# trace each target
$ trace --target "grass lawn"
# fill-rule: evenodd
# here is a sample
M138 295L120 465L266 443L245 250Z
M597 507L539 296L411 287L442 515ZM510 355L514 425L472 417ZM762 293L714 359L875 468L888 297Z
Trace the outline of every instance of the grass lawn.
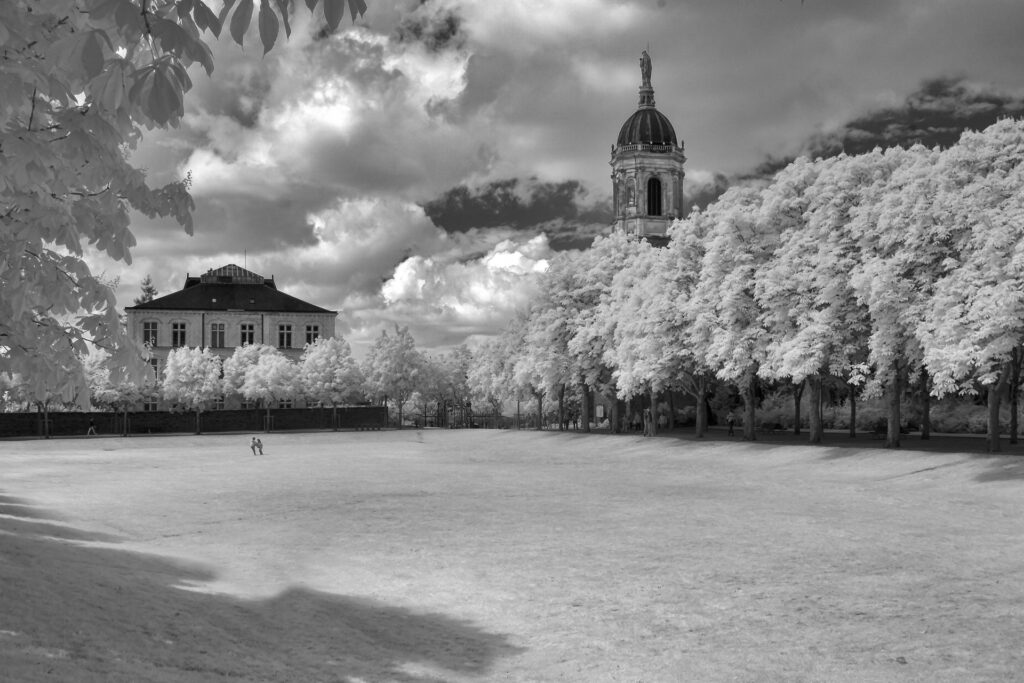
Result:
M866 441L858 447L812 447L787 443L524 432L408 431L265 435L266 456L252 457L246 435L0 441L0 679L14 681L895 681L1012 681L1024 674L1024 458L951 452L885 451Z

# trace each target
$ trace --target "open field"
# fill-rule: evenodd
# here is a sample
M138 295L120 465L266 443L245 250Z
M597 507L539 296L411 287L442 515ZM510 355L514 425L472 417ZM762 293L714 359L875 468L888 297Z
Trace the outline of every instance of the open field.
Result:
M1024 672L1024 458L798 445L530 432L410 431L266 435L266 456L252 457L246 435L0 442L0 679L15 681L1011 681Z

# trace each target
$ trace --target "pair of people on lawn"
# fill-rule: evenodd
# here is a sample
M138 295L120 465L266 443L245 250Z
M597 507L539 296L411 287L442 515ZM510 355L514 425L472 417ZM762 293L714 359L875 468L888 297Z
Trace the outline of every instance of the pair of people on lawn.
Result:
M254 455L256 455L258 449L259 455L263 455L263 445L260 439L253 437L250 444L250 447Z

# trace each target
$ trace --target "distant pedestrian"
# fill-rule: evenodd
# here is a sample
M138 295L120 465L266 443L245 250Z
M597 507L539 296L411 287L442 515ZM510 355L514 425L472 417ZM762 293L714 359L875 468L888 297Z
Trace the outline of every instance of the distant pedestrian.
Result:
M257 454L257 439L256 437L252 437L252 439L250 443L250 447L254 456Z
M736 420L735 412L731 411L727 415L726 420L728 428L728 435L734 435L734 428Z
M639 413L633 411L631 422L633 431L641 431L641 417Z
M97 435L97 431L95 425L94 419L90 418L89 422L89 426L87 431L87 435Z
M645 437L654 435L654 424L650 408L644 408L643 415L643 433Z
M263 446L262 442L258 437L255 441L256 447L259 451L259 455L263 455Z

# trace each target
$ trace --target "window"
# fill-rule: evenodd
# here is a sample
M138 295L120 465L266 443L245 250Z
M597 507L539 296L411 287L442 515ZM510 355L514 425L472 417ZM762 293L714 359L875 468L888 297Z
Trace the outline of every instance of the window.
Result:
M292 325L288 324L282 324L278 326L278 348L292 348Z
M255 409L257 406L257 401L248 399L243 399L241 402L241 408L245 410Z
M155 321L145 321L143 324L143 342L154 347L158 345L158 323Z
M154 379L158 384L160 381L160 377L159 358L150 358L149 363L153 370L154 375Z
M212 404L212 410L224 410L225 406L225 395L221 395L214 398Z
M186 323L182 322L172 323L171 346L176 348L186 346Z
M213 348L224 348L225 344L225 323L212 323L210 327L210 341L209 346Z
M280 399L279 402L279 408L286 409L290 409L294 407L294 403L293 399Z
M157 399L153 397L148 397L150 398L146 398L143 404L143 412L154 412L158 410L158 403Z
M662 215L662 185L658 178L653 177L648 180L647 187L647 215L654 216L658 216Z
M239 345L254 344L254 323L242 323L240 326L240 340Z
M306 325L305 329L305 333L306 343L311 344L316 341L319 337L319 325Z

